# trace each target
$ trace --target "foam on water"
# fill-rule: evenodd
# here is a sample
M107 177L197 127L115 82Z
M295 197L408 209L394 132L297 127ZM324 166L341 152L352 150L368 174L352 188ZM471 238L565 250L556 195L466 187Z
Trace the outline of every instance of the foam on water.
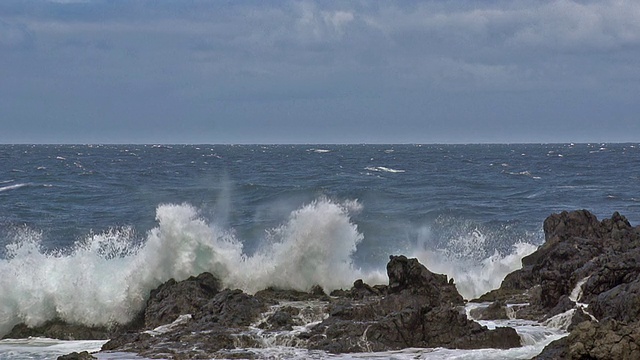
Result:
M65 341L43 338L28 338L26 339L10 339L0 340L0 348L3 350L0 353L0 360L31 359L57 359L59 356L75 352L87 351L92 352L99 351L106 340ZM129 356L128 359L133 359L134 357Z
M323 197L294 211L282 225L269 231L264 244L253 256L244 254L242 242L234 236L234 232L206 222L193 206L171 204L158 206L156 217L158 225L148 233L143 245L135 245L135 235L130 228L115 229L105 233L89 235L83 242L77 243L70 253L47 253L40 250L41 233L26 228L18 232L15 241L6 248L6 259L0 261L0 272L4 275L0 280L0 334L6 334L12 326L20 322L30 325L37 325L56 317L75 323L102 325L128 321L142 308L150 290L171 278L179 280L207 271L219 277L226 286L252 292L272 286L306 291L317 284L328 290L350 287L354 279L362 278L371 283L386 282L385 277L376 272L364 274L352 264L352 256L363 237L348 215L359 210L360 205L354 201L339 203Z
M0 192L1 192L18 189L24 187L29 186L29 184L23 183L19 183L17 184L9 185L0 187Z

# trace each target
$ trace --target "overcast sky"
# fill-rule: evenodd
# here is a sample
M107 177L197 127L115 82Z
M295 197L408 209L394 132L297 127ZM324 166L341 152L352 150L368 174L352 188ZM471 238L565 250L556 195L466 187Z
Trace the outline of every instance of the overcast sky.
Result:
M543 142L640 142L640 0L478 1L147 1L1 0L0 5L0 143L410 143Z

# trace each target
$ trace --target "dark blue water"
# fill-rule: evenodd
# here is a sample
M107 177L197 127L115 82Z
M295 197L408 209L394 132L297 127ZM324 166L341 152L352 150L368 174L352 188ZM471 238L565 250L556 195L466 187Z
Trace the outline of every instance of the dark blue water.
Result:
M537 232L533 241L541 241L540 229L543 219L552 212L585 208L602 218L617 210L635 224L640 222L640 147L632 144L555 144L551 145L366 145L180 146L122 145L113 146L57 145L1 145L0 151L0 246L9 243L16 228L27 227L42 233L42 246L48 249L65 248L92 232L99 233L114 227L132 226L142 242L146 232L155 226L155 208L162 203L188 203L196 207L207 220L234 229L250 253L264 237L264 232L282 223L295 209L320 197L341 201L357 199L364 209L352 217L365 239L359 247L367 250L355 255L375 262L385 260L387 252L412 246L426 225L430 230L430 242L442 242L462 231L470 231L476 228L500 229L492 247L501 248Z

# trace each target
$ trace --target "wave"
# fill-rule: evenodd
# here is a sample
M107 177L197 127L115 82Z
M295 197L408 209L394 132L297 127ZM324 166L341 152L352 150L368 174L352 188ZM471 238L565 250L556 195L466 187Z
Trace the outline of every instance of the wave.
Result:
M131 228L114 229L105 233L92 235L75 245L71 252L46 253L40 250L41 233L23 228L6 250L7 258L0 261L0 273L7 274L0 279L0 335L8 332L13 325L22 322L34 326L56 317L75 323L98 325L127 322L143 307L150 290L171 278L179 280L207 271L219 277L227 287L240 288L251 293L269 286L305 290L317 284L328 290L350 287L354 279L361 278L372 283L380 283L387 280L377 271L365 274L353 265L352 256L363 237L351 221L349 213L359 211L359 204L354 201L339 203L323 198L312 202L294 211L282 225L269 231L262 247L251 256L243 254L243 246L232 231L207 223L193 206L171 204L159 206L156 211L157 227L148 232L144 244L135 245L135 234Z
M27 183L19 183L17 184L16 184L0 187L0 192L1 192L18 189L24 187L31 185Z
M403 173L406 171L404 170L394 169L386 167L380 166L376 167L366 167L365 170L377 172L381 172L398 173Z
M42 233L28 228L17 231L10 245L6 246L6 259L0 260L0 316L0 336L7 333L13 325L22 322L34 326L56 317L70 322L91 325L105 325L128 322L143 308L150 291L171 278L179 281L203 272L210 272L222 280L224 287L237 288L252 293L270 286L305 291L318 284L327 291L350 288L354 280L361 279L372 285L388 282L384 267L364 271L355 265L353 259L358 246L365 238L351 218L363 209L357 201L338 202L322 197L294 210L280 226L268 230L259 247L250 256L243 250L243 244L234 231L206 221L195 207L187 204L164 204L156 209L157 226L148 232L142 244L133 228L123 227L96 234L91 234L67 251L47 252L41 250ZM459 290L464 297L471 298L498 286L503 277L520 266L520 258L534 250L533 245L521 243L515 246L512 253L504 255L497 253L481 261L465 259L466 252L457 250L460 256L455 257L442 251L420 249L413 254L432 271L446 274L455 279ZM468 253L483 244L482 234L471 233Z
M431 226L427 226L420 229L417 244L410 254L415 257L430 270L437 273L442 273L453 279L460 294L467 300L474 299L491 290L498 288L506 275L520 268L522 258L534 252L538 248L534 243L539 243L541 234L536 232L518 230L509 225L500 226L481 224L454 218L443 217L436 220Z

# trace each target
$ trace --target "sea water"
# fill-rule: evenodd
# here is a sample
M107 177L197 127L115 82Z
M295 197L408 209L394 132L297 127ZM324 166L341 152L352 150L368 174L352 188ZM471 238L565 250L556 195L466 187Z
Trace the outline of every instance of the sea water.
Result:
M468 300L499 286L506 274L520 267L520 260L543 242L542 223L551 212L586 208L602 219L617 210L635 225L640 223L640 144L507 144L497 145L0 145L0 334L6 334L16 323L38 324L55 317L74 322L97 325L128 321L144 304L149 291L170 278L180 280L207 270L220 278L225 286L239 288L251 293L269 286L306 290L317 283L327 291L349 287L359 277L372 284L387 282L385 268L390 253L416 257L431 270L453 276L461 294ZM0 358L19 358L16 348L27 348L25 358L48 358L48 348L95 350L96 343L45 343L50 340L33 339L21 342L0 341ZM483 358L487 353L439 349L408 349L398 353L342 355L347 358L367 357L430 358L457 356ZM312 356L302 349L263 349L265 356ZM540 349L494 352L503 358L522 358ZM560 334L552 331L545 341Z

